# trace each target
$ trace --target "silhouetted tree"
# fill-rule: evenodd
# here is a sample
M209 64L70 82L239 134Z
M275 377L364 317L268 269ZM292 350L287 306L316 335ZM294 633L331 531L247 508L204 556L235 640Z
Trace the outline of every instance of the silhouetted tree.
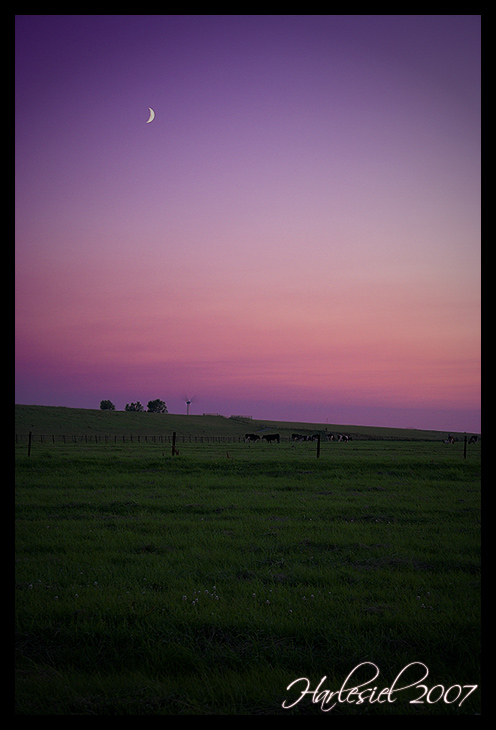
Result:
M126 404L125 408L125 412L126 411L144 412L144 408L142 404L138 401L139 402L128 404Z
M114 411L115 409L115 405L109 400L102 400L100 403L100 409L103 410L110 410Z
M159 399L154 400L147 403L148 412L159 413L168 413L168 411L165 402Z

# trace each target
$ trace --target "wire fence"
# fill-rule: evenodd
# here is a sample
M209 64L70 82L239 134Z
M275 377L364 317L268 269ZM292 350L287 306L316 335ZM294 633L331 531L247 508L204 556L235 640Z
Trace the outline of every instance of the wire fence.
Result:
M30 456L32 447L35 443L46 444L154 444L172 444L171 452L173 456L179 454L178 445L187 443L202 444L231 444L251 441L251 439L241 435L235 436L177 435L177 433L156 435L130 434L81 434L77 435L55 434L50 435L44 434L34 435L31 431L27 434L15 433L15 444L27 444L27 455ZM262 441L266 439L269 443L275 440L279 443L292 441L294 439L276 434L265 434L258 440ZM475 435L469 441L465 432L463 440L463 458L467 459L467 443L476 443L478 439ZM318 434L316 457L320 457L321 445L321 436ZM455 443L458 439L444 440L444 443ZM324 442L329 439L324 437Z
M103 434L90 434L68 435L54 434L52 435L42 434L21 434L15 433L15 443L18 444L28 443L31 437L31 443L62 444L78 443L83 444L121 444L140 443L144 444L151 443L172 443L174 438L174 434L160 435L126 434L113 435ZM177 435L175 438L175 443L241 443L245 441L245 436L213 436ZM281 436L279 440L291 440Z

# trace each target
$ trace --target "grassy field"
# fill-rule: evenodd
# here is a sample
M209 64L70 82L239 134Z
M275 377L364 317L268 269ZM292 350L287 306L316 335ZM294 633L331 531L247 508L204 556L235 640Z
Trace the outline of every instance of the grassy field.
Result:
M354 441L346 444L324 443L318 460L314 444L184 444L177 457L161 444L38 444L28 459L25 445L16 446L16 714L320 715L335 703L331 715L455 715L480 713L480 444L471 445L463 460L463 445L438 442ZM327 703L323 690L338 691L349 674L364 661L347 687L363 684L362 696L349 691ZM395 686L418 686L379 696L411 662L424 664L429 674L418 664L407 669ZM307 678L312 692L325 677L318 693L299 698L305 682L289 687L298 678Z
M175 431L182 436L198 436L233 437L267 428L280 432L282 437L290 438L292 432L309 434L318 431L340 432L350 434L356 439L403 440L438 441L447 437L445 433L429 430L387 428L364 426L354 426L339 424L299 423L268 421L217 416L141 413L118 411L111 412L94 409L78 409L58 407L15 405L15 433L26 435L31 431L35 434L54 435L114 434L128 436L134 434L148 435L171 434ZM459 439L463 440L463 434L458 434Z

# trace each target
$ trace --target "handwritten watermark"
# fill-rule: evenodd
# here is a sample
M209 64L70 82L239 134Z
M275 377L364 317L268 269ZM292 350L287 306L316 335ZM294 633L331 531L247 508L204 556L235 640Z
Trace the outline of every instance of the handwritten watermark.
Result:
M373 662L361 662L347 676L340 688L333 691L324 687L327 676L322 677L317 686L312 690L310 680L305 677L301 677L288 684L287 691L297 688L301 695L289 704L285 700L282 704L283 709L290 709L296 705L305 697L311 697L311 703L319 705L322 712L329 712L339 704L353 704L360 705L365 703L374 704L394 703L399 699L400 693L410 689L415 696L407 701L412 705L433 704L440 702L461 707L467 698L477 689L478 685L464 685L456 684L446 687L441 684L436 684L430 687L423 683L429 675L429 668L421 662L413 662L405 666L397 675L390 687L380 688L379 683L375 684L380 674L379 668ZM366 672L367 676L375 672L373 677L357 684L357 674L366 667L370 668ZM414 682L405 678L407 673L415 678Z

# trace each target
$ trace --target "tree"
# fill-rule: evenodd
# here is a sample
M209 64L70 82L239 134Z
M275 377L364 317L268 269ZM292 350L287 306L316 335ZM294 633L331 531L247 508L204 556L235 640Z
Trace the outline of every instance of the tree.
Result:
M126 404L125 408L125 412L126 411L144 412L144 408L140 402L138 401L139 402L128 404Z
M156 400L148 402L147 406L148 412L159 413L168 413L166 405L162 400L156 398Z
M115 411L115 405L109 400L102 400L100 403L100 409L103 410L108 410Z

